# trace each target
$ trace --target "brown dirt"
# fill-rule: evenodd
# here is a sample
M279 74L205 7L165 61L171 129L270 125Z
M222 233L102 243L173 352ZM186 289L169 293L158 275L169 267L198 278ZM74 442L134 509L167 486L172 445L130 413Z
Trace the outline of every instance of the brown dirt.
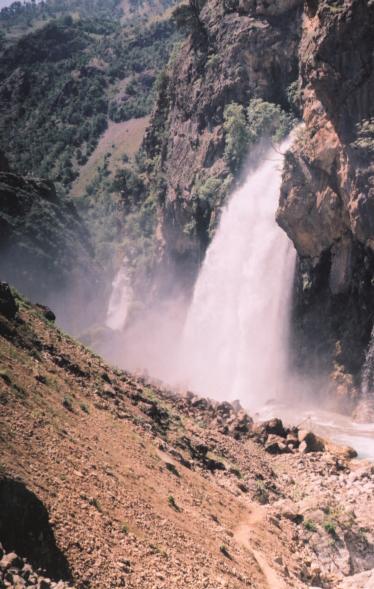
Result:
M237 439L222 430L211 416L214 404L202 409L187 397L179 397L161 386L105 365L100 358L58 330L34 308L22 302L18 321L9 321L0 315L0 407L1 414L0 453L1 472L12 478L18 477L46 504L58 546L68 560L78 588L207 589L252 587L258 589L299 588L309 586L316 574L311 572L311 534L287 512L300 510L299 500L295 496L295 478L306 497L318 499L315 481L339 480L336 459L327 454L324 460L300 455L270 456L250 433ZM324 587L334 587L336 569L324 573ZM326 543L330 535L322 527L317 534ZM306 487L311 471L315 477L314 486ZM346 462L340 467L347 477L351 469ZM266 498L266 505L259 505L259 489Z

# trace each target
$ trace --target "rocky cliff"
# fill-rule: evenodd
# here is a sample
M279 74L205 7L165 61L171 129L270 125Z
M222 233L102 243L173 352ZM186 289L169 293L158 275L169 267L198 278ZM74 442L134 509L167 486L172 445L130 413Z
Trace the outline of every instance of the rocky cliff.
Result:
M336 392L347 400L359 392L362 365L372 329L374 314L374 187L373 183L374 161L374 56L373 49L374 27L374 4L365 0L336 1L335 3L306 1L302 37L299 51L300 61L299 99L302 105L304 127L298 131L296 143L286 159L282 192L277 219L293 241L299 255L296 283L295 333L298 352L295 360L304 370L332 372L337 385Z
M298 71L297 49L300 38L302 3L298 0L290 0L274 3L239 0L213 0L205 3L193 2L175 15L180 26L188 30L189 35L172 61L162 82L157 105L144 144L144 149L150 159L157 160L164 184L159 196L161 202L160 231L168 261L175 265L180 273L195 272L216 225L218 213L234 181L231 168L225 156L224 112L231 102L247 108L250 98L258 98L289 109L288 88L297 77Z
M360 393L362 368L373 325L374 213L373 172L374 140L373 83L373 3L365 0L286 2L275 3L213 0L205 3L191 3L176 15L177 22L189 30L189 36L170 65L162 83L155 112L143 146L149 158L157 161L159 173L164 180L160 191L159 230L166 260L191 283L216 226L220 210L228 193L240 179L240 169L233 170L227 157L228 132L225 122L225 110L230 103L246 107L251 99L258 98L300 116L304 125L298 130L295 146L286 158L283 186L277 220L294 243L298 253L294 315L295 367L312 375L333 376L333 389L351 408Z
M96 310L90 306L95 302L92 296L103 292L103 284L100 278L100 271L94 259L94 252L87 229L72 203L65 199L58 197L52 183L48 181L23 177L10 172L5 157L0 155L0 231L0 276L23 290L34 300L53 305L57 311L59 320L71 329L82 327L88 321L94 321Z

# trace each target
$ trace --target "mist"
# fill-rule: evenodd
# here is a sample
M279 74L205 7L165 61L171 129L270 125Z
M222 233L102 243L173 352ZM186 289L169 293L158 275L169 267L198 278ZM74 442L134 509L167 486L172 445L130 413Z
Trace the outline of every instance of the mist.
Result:
M254 406L274 398L281 399L289 390L289 360L290 314L296 253L291 242L275 221L281 182L283 155L291 143L289 139L277 149L270 148L263 154L259 166L249 162L243 183L232 195L222 214L219 226L207 252L195 284L193 296L174 287L172 296L159 301L138 313L136 321L131 320L132 293L124 264L115 279L107 313L107 327L113 330L106 340L104 354L121 366L132 370L145 372L179 389L188 390L219 400L240 399L245 406Z

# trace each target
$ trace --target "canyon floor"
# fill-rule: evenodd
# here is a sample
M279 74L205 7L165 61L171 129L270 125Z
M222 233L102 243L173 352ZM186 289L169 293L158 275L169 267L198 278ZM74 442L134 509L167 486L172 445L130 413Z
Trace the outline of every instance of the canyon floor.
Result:
M305 432L286 428L277 419L264 424L255 424L238 403L219 403L187 393L179 395L158 383L108 366L102 359L55 327L52 315L42 306L33 306L16 294L16 301L3 289L0 299L0 544L0 587L47 587L174 589L238 589L244 587L277 589L312 587L348 589L374 587L374 466L352 457L351 451L314 438Z

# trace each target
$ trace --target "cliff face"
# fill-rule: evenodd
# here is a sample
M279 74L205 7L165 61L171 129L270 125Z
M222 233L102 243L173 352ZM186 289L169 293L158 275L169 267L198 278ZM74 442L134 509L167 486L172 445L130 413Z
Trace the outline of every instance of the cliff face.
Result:
M360 382L360 373L372 327L374 314L374 186L373 182L374 160L374 60L373 49L374 27L374 3L361 0L316 3L310 0L306 3L300 52L300 80L304 127L298 131L296 143L286 160L281 198L277 219L294 243L299 255L296 285L295 332L298 350L297 361L304 369L324 368L327 372L334 365L338 392L345 397L355 395Z
M57 312L58 319L71 329L76 329L93 320L94 311L90 306L93 302L93 293L98 293L102 287L99 270L95 262L93 249L88 232L72 203L57 196L53 184L47 181L22 177L8 171L6 160L0 155L0 273L1 279L10 281L14 286L21 288L34 300L52 305Z
M300 0L289 0L273 3L244 0L213 0L199 6L195 2L192 31L187 41L182 45L163 82L154 114L143 146L149 158L160 157L160 165L165 181L162 197L160 229L167 257L185 271L189 268L194 272L202 257L217 220L217 214L233 181L228 165L224 158L225 138L223 127L225 106L233 102L246 106L251 98L259 98L283 106L288 105L287 88L297 77L297 53L302 8ZM209 198L199 198L199 189L210 189Z
M221 207L236 181L225 156L226 138L224 124L224 107L233 102L246 106L251 98L260 98L290 110L292 100L301 111L303 122L293 149L287 156L277 221L294 243L298 253L294 314L295 365L303 371L333 376L335 392L345 399L349 408L359 393L362 368L373 325L374 215L373 157L374 153L374 120L373 3L365 0L338 0L334 2L307 0L304 4L294 1L275 3L213 0L204 4L191 2L188 23L190 35L179 51L162 83L157 106L144 142L144 150L150 159L157 160L164 180L160 194L159 234L167 262L178 268L190 285L215 228Z

